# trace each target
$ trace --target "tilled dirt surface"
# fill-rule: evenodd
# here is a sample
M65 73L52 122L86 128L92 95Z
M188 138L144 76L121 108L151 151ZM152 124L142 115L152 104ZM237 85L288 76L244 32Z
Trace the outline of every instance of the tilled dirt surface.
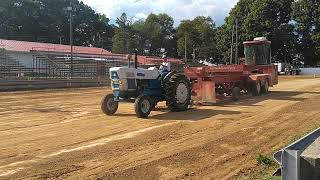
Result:
M263 96L244 99L237 103L227 103L201 107L194 107L186 112L170 113L162 103L151 115L147 120L135 118L133 104L121 104L117 116L109 117L100 112L100 101L102 96L111 92L103 88L56 90L4 93L0 93L0 179L114 179L235 179L246 178L255 170L257 154L270 154L284 146L295 136L317 127L320 123L320 79L305 78L282 78L279 85L271 89L271 93Z

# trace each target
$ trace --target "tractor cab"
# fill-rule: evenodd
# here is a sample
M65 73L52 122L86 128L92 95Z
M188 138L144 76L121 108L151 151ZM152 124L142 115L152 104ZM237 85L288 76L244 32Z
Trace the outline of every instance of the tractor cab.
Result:
M266 65L271 64L271 41L269 41L264 37L258 37L260 38L256 38L252 41L247 41L242 44L244 44L245 64L248 65Z

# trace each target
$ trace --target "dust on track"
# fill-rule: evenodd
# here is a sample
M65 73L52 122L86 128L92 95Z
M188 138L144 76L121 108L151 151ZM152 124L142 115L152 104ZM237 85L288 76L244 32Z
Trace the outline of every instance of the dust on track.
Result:
M271 89L273 93L260 97L244 99L237 103L228 103L202 107L194 107L187 112L171 113L161 104L157 111L153 112L148 120L138 119L134 116L133 104L121 104L117 116L108 117L102 114L99 108L101 97L111 90L99 88L17 92L13 93L0 93L0 178L27 178L32 179L53 178L77 179L81 178L94 179L98 178L113 179L170 179L174 178L183 179L231 179L246 178L256 165L255 158L258 153L269 154L284 146L292 137L318 125L320 116L320 79L308 78L282 78L279 85Z

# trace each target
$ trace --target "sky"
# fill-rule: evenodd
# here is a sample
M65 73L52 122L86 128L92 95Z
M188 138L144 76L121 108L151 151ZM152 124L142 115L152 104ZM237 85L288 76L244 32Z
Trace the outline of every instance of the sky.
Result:
M175 22L175 26L178 26L181 20L188 19L192 19L195 17L200 15L205 16L209 16L215 21L218 26L222 25L224 23L224 19L229 13L232 7L236 4L238 0L81 0L86 4L90 6L99 13L105 14L112 22L124 12L127 14L130 19L134 21L144 19L151 13L159 14L160 13L166 13L173 17Z

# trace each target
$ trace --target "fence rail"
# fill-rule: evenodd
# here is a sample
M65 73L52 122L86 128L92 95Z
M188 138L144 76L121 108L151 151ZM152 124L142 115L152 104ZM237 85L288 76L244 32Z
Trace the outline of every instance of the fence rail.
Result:
M9 79L11 80L5 79L0 79L0 91L10 91L25 90L46 89L67 88L71 88L90 87L94 87L109 86L110 82L109 79L92 79L84 78L86 79L81 78L69 79L51 79L38 78L34 79Z

